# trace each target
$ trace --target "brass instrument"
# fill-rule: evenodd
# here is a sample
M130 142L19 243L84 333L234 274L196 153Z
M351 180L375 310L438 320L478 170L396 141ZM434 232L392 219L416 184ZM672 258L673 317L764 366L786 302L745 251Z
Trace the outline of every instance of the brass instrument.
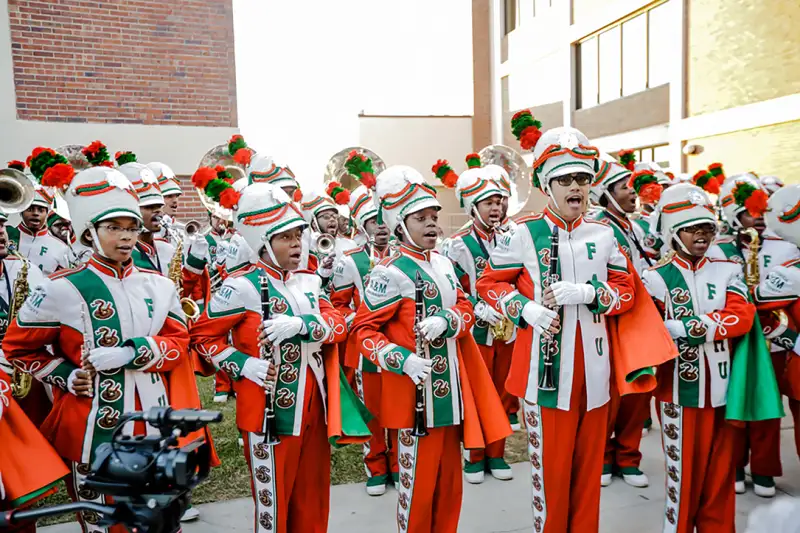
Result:
M332 181L337 181L346 189L351 192L357 188L360 184L359 180L355 177L350 175L345 167L345 163L349 158L349 154L354 151L372 160L374 175L377 177L386 167L385 162L374 152L367 148L359 146L344 148L331 157L326 165L323 181L323 187Z
M33 200L34 194L34 186L30 179L22 172L15 169L7 168L5 169L0 169L0 209L7 214L14 214L22 212L29 207Z
M510 196L506 216L510 217L516 215L524 209L537 212L541 211L546 204L547 200L543 194L533 193L532 180L532 169L525 161L522 155L512 148L502 145L490 145L485 147L478 152L482 165L495 165L500 167L508 174L509 180ZM529 207L528 203L529 199L534 200Z
M200 222L196 220L191 220L186 222L184 226L183 230L187 237L191 237L199 233L202 227Z
M315 251L320 254L325 256L329 255L333 253L335 249L336 242L334 237L326 233L322 233L317 236L315 243Z
M233 186L235 190L240 191L247 185L247 175L246 168L235 161L228 151L228 143L223 143L215 146L205 153L197 167L207 167L214 168L219 165L225 168L231 175L235 181ZM222 207L207 196L203 190L195 188L195 190L201 203L207 211L218 217L229 221L233 221L233 215L231 210ZM257 152L251 148L254 157Z
M757 231L753 228L748 228L742 232L751 238L748 246L749 254L745 266L745 281L747 286L752 290L760 283L759 258L760 239Z
M9 245L9 254L22 261L22 265L13 285L11 301L9 307L8 321L6 326L2 333L3 338L7 330L8 326L17 316L29 293L28 275L29 263L24 257L14 250L13 245ZM32 384L32 375L23 371L15 366L11 378L11 388L12 396L20 399L24 398L29 394Z
M94 346L93 329L86 304L82 302L81 309L81 317L83 341L81 348L81 369L88 373L90 381L89 396L93 395L94 384L96 371L89 361L89 355Z
M182 267L183 257L183 239L177 233L166 217L160 217L159 222L166 230L170 237L176 241L177 245L168 267L167 277L175 284L179 298L182 293L183 285ZM199 306L190 298L184 297L180 299L181 308L189 320L196 320L200 314Z

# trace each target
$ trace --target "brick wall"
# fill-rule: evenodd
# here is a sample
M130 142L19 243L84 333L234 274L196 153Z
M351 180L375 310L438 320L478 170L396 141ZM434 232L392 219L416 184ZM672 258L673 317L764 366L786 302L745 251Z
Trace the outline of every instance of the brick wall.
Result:
M191 176L178 176L184 194L180 195L178 214L177 218L181 221L185 222L192 219L200 222L204 225L207 220L207 212L200 202L196 191L191 182Z
M800 92L800 33L796 30L800 18L800 1L778 1L762 2L754 0L689 0L688 5L689 43L688 86L689 90L688 111L690 116L711 112Z
M236 127L237 123L232 0L111 0L97 1L75 0L8 0L16 97L17 117L24 120Z
M690 140L690 143L703 145L705 150L702 154L688 158L688 170L690 174L714 162L722 162L727 176L749 171L753 171L760 175L774 175L789 183L800 184L800 162L797 151L797 140L800 136L800 121L785 123L710 137Z

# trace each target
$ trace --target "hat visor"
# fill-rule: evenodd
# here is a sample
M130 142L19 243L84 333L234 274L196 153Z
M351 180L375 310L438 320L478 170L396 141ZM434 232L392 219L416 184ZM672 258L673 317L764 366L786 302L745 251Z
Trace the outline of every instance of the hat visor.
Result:
M140 222L143 222L142 218L140 213L128 209L120 208L112 209L102 213L93 220L92 222L96 224L97 223L114 218L132 218Z
M442 206L434 196L426 196L415 200L411 201L402 212L403 219L412 214L428 208L436 208L437 210L441 210Z
M591 160L575 160L566 162L556 166L545 175L545 179L547 183L556 178L570 174L581 173L589 174L594 179L595 173Z
M164 205L165 203L162 196L152 197L140 199L139 206L142 207L148 207L160 205Z
M271 228L264 234L267 239L270 239L274 236L299 227L305 229L308 225L305 220L298 217L296 217L284 223L280 223L275 225Z

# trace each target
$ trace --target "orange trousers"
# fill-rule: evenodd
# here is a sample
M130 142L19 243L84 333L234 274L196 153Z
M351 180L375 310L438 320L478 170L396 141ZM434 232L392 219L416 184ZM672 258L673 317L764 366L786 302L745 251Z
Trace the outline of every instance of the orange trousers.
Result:
M513 344L494 342L492 346L478 345L481 354L505 409L507 415L518 413L520 400L506 391L505 382L509 373L513 352ZM485 457L494 458L503 458L505 449L505 438L489 444L485 449L477 449L470 452L470 462L482 461Z
M280 444L272 446L262 444L263 437L253 433L243 433L245 456L251 475L251 488L255 502L255 519L254 532L259 533L325 533L327 529L330 497L330 446L327 439L327 427L324 408L316 381L310 373L307 379L302 428L299 436L280 435Z
M456 533L461 509L462 491L461 426L449 426L437 428L429 428L429 435L422 437L412 437L410 429L403 429L398 432L398 454L400 485L398 489L398 500L397 515L398 531L402 533Z
M234 389L232 380L225 371L219 370L215 372L215 393L225 393L229 394L233 393Z
M620 397L618 393L612 389L608 420L607 437L605 448L604 465L616 466L620 469L633 468L638 468L642 457L640 446L644 424L650 413L650 405L651 393L633 394Z
M734 459L736 469L744 469L749 462L752 475L778 477L782 475L782 467L780 453L780 418L762 421L745 423L743 427L739 427L736 432L736 443ZM773 365L779 380L783 375L786 363L786 351L772 353Z
M735 445L735 428L725 421L725 408L692 408L659 401L659 417L662 427L662 439L666 464L666 502L663 529L664 533L699 533L733 533L735 529L735 494L734 490L735 472L732 459Z
M587 412L584 361L580 333L578 329L572 392L569 411L543 407L525 402L524 406L528 440L528 450L532 473L532 502L534 521L534 532L539 533L596 533L599 529L600 493L600 478L602 471L604 448L597 444L605 441L608 418L608 404Z
M793 417L794 425L794 434L797 454L800 459L800 400L796 400L791 398L789 400L790 409Z
M374 418L367 424L372 436L363 446L365 467L368 477L382 476L392 473L398 473L398 468L396 448L397 430L387 430L382 427L379 417L382 387L381 374L373 372L363 372L356 369L354 377L354 389ZM388 441L386 437L387 431L389 435Z

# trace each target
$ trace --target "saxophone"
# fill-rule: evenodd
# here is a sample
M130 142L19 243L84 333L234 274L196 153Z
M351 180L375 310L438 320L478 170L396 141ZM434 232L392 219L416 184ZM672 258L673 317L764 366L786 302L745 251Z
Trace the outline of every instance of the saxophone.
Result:
M184 245L183 240L174 228L171 221L163 216L159 218L159 222L166 230L169 235L177 244L175 251L170 261L168 268L167 276L175 285L179 296L182 309L188 319L195 320L200 314L199 306L189 297L180 298L183 290L183 277L182 272L183 250Z
M760 283L759 251L760 243L760 239L757 231L753 228L748 228L743 232L750 237L750 242L748 246L749 254L745 266L745 283L752 292ZM788 317L784 309L772 310L772 314L778 325L774 327L769 327L764 330L768 350L772 347L772 339L778 336L788 328Z
M502 342L506 342L510 340L514 333L514 324L511 320L504 316L501 321L500 321L494 325L490 325L489 329L494 339ZM508 229L504 227L498 222L494 224L494 231L495 235L504 236L508 230Z
M8 321L2 332L2 338L6 334L8 326L17 316L29 293L28 274L28 261L23 257L10 244L9 249L9 254L22 261L22 266L13 284L11 301L9 307ZM32 375L21 370L15 366L12 375L11 388L12 396L20 399L24 398L29 394L32 384Z

